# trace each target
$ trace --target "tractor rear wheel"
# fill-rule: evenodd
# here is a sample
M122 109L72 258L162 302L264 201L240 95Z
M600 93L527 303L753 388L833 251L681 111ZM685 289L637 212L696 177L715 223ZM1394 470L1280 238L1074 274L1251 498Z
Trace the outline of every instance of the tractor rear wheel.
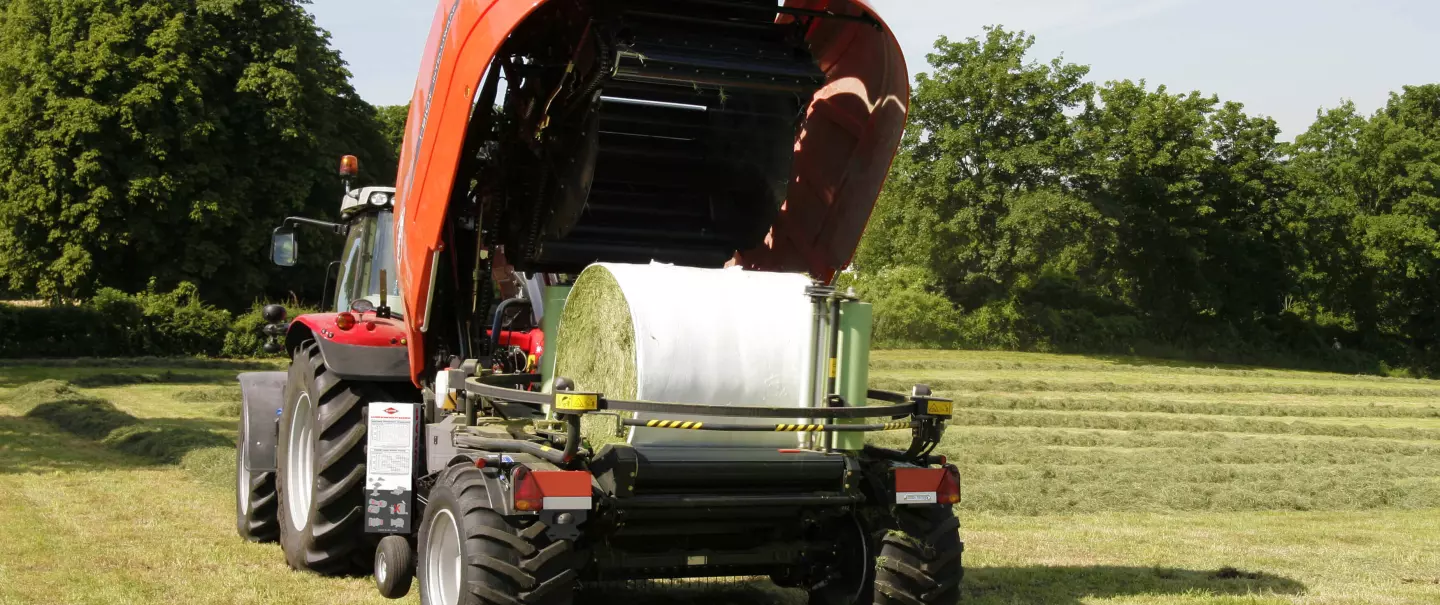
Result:
M504 517L494 511L482 472L469 464L453 466L441 473L430 492L419 534L419 576L422 605L572 605L576 592L579 560L572 541L551 539L546 535L548 526L534 517Z
M898 530L890 532L884 537L875 567L874 600L875 605L953 605L959 601L959 590L963 572L962 560L963 544L959 537L959 522L950 506L938 505L922 507L900 507L896 514Z
M371 401L383 400L384 392L372 384L341 380L327 369L316 342L310 340L296 349L287 383L285 406L281 418L277 453L280 541L290 567L330 575L349 575L369 570L375 542L363 532L363 483L365 478L366 406Z

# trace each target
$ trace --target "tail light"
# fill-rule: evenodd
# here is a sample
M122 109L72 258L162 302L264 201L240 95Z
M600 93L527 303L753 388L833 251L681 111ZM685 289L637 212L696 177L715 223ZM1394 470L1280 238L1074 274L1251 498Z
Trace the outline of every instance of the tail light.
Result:
M514 488L514 510L530 512L542 510L544 503L544 496L539 482L534 473L525 467L518 467L512 477Z
M355 315L349 312L343 312L338 314L335 321L338 328L343 331L348 331L355 327L358 321Z
M937 500L939 504L953 505L959 503L961 499L961 494L960 477L958 471L955 467L947 466L944 470L940 483L937 489Z

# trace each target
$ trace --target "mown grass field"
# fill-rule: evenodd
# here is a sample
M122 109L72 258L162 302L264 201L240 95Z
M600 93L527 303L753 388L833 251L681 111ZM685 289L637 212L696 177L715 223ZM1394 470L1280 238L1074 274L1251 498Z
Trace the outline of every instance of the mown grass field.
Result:
M959 509L967 545L966 603L1368 604L1440 603L1440 382L1119 359L972 352L878 352L874 358L872 384L901 390L922 381L957 400L958 416L941 449L963 470L965 498ZM325 579L288 571L276 546L246 544L234 536L232 478L237 401L234 374L256 366L236 363L142 360L0 365L0 603L382 603L367 579ZM591 602L794 603L796 595L748 585L718 587L702 584L661 589L639 595L605 595Z

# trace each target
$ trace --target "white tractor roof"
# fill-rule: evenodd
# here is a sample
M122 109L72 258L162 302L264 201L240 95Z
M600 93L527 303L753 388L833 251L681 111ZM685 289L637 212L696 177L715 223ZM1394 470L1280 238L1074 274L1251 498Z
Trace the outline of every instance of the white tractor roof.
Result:
M341 214L345 215L369 208L383 208L388 209L393 208L394 195L396 191L394 187L367 187L350 191L342 200Z

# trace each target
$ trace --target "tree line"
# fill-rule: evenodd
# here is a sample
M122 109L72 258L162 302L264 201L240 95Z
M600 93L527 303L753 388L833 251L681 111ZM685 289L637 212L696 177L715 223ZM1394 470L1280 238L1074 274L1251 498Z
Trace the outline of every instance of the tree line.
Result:
M966 41L939 40L913 91L909 129L854 266L853 282L876 302L879 334L891 344L1187 355L1234 361L1305 362L1377 370L1383 364L1429 369L1440 367L1440 314L1440 84L1404 87L1372 116L1362 116L1351 102L1318 113L1316 122L1292 143L1281 141L1273 119L1247 114L1241 104L1196 92L1178 93L1140 81L1089 82L1088 67L1054 59L1044 63L1028 57L1034 38L997 27Z
M341 154L360 156L363 181L391 184L398 146L386 130L393 111L377 110L357 96L343 60L298 0L0 0L0 294L75 302L108 287L138 293L156 283L167 290L185 282L197 284L205 299L233 309L246 308L258 297L294 294L318 300L325 265L336 256L339 244L322 237L307 238L307 270L278 270L267 260L269 233L288 215L337 218L342 190L336 172Z
M1211 95L1175 92L1140 81L1090 82L1086 66L1029 57L1034 38L997 27L966 41L939 40L914 88L909 128L848 279L876 304L878 337L883 344L1185 355L1237 361L1309 360L1373 370L1380 362L1424 369L1440 368L1435 301L1440 288L1440 85L1405 87L1374 115L1362 115L1349 103L1325 111L1293 142L1281 141L1275 122ZM335 171L340 154L360 155L364 182L392 184L407 108L373 107L357 96L343 60L299 0L0 0L0 295L75 302L108 288L126 292L163 292L191 282L201 300L238 311L263 298L320 299L323 270L336 252L323 236L305 238L304 269L277 270L266 259L269 232L286 216L336 217L341 190Z

